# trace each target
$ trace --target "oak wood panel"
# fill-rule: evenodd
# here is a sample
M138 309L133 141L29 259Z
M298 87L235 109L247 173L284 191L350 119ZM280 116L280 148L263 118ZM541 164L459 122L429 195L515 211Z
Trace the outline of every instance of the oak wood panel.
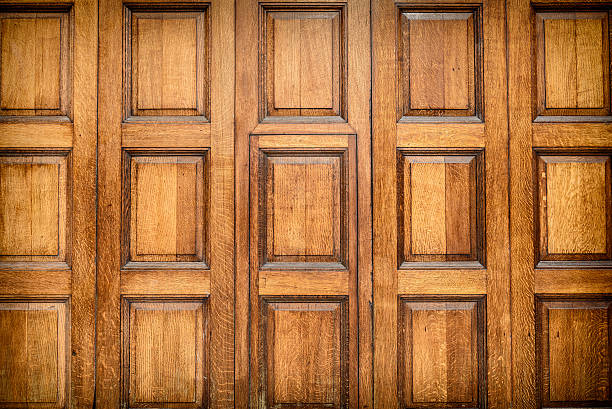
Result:
M181 7L147 6L142 5L128 7L125 14L126 20L126 35L129 40L125 58L127 79L125 92L128 99L125 116L130 120L137 120L141 117L161 117L167 120L181 120L185 117L193 117L192 120L206 120L209 116L209 61L210 61L208 12L206 6L190 5Z
M265 120L255 126L251 133L259 135L295 135L310 135L321 134L326 135L345 134L356 134L355 129L348 123L336 121L335 119L327 118L325 122L317 123L300 123L299 118L289 123L275 122L268 122Z
M338 408L347 406L348 390L347 386L348 356L348 331L346 298L284 298L262 298L261 306L262 312L261 330L262 334L260 348L262 355L261 377L266 380L261 390L268 407L293 407L303 405Z
M536 14L537 80L537 115L575 115L610 115L609 86L609 45L608 12L542 12Z
M427 295L442 294L463 294L467 295L482 294L486 294L487 290L487 276L485 270L470 269L468 270L437 270L433 269L427 270L410 269L397 271L398 279L398 294Z
M137 269L123 270L121 277L121 290L123 294L135 295L144 294L188 295L193 294L200 294L209 295L211 287L210 284L210 270L179 270L166 268L157 270L140 268L142 269ZM188 287L184 283L189 283Z
M345 271L285 271L261 270L259 274L259 295L299 295L303 293L314 295L349 295L349 274Z
M0 73L2 78L0 82L0 115L4 121L6 116L70 116L71 91L71 17L64 6L47 11L32 9L23 11L7 9L0 11L1 43Z
M557 147L561 148L582 147L605 147L609 146L612 140L612 124L602 123L557 123L553 124L547 123L534 123L532 126L532 142L534 147Z
M398 147L407 148L417 148L421 147L440 148L444 147L451 148L462 148L485 147L485 129L484 124L459 124L437 123L435 124L397 123L397 143Z
M453 117L457 116L472 117L476 120L480 117L481 106L480 75L481 66L479 45L475 39L481 31L479 9L447 9L401 9L398 46L400 55L400 67L401 111L404 121L420 120L411 116L427 117Z
M345 117L346 105L346 22L344 6L310 6L306 8L297 5L269 6L262 6L263 17L261 52L265 59L264 82L261 92L263 96L261 118L271 120L276 116L305 117Z
M548 294L552 294L556 293L563 294L569 294L573 292L579 294L612 293L612 271L609 269L590 269L583 267L577 270L557 269L539 269L535 271L534 283L535 293Z
M125 176L126 183L124 197L127 212L126 235L130 242L124 244L125 250L129 249L129 254L125 254L125 262L168 262L172 263L191 262L200 262L204 268L209 255L208 235L209 191L209 169L206 153L156 154L150 151L146 152L127 152L124 157L124 171L130 174Z
M0 262L4 264L12 262L66 262L70 260L69 237L70 203L68 196L70 190L69 173L69 158L66 152L40 154L33 152L29 154L15 152L0 156L0 231Z
M610 156L568 155L538 155L538 171L539 241L539 258L544 261L574 261L611 260L611 233L612 225L610 211Z
M71 283L72 277L71 270L66 269L58 270L54 270L48 267L43 267L44 273L39 269L29 269L30 265L21 265L16 266L13 264L14 269L4 269L0 270L0 293L7 296L26 296L66 294L71 293Z
M123 324L124 373L123 398L132 407L149 407L156 405L173 408L197 408L206 407L208 399L208 370L207 351L209 347L207 303L203 300L189 299L150 299L125 298L123 302L124 307Z
M400 394L404 407L482 407L485 389L484 383L484 337L483 328L484 310L483 299L439 298L435 299L399 298L400 318L400 338L398 348L398 364L400 368Z
M450 266L455 262L473 261L475 266L484 263L484 245L483 241L484 216L482 207L484 202L482 152L449 152L407 151L403 150L398 152L398 258L401 268L421 267L426 264L434 262L441 266L448 261Z
M611 402L609 386L612 380L609 372L612 356L610 343L612 302L609 297L593 298L572 298L562 296L558 298L539 298L537 306L538 319L537 323L538 349L538 363L540 370L540 390L543 407L549 407L573 405L580 406L608 406Z
M0 350L0 407L43 408L62 408L68 403L70 379L69 358L69 319L65 301L46 301L8 300L0 302L0 342L3 347Z
M63 123L59 124L53 123L25 123L0 123L0 148L70 148L73 144L73 133L74 125L71 123Z
M211 131L209 123L195 123L169 124L155 123L151 124L135 123L122 123L122 146L127 147L140 148L155 147L159 148L170 147L174 147L178 148L183 147L206 148L211 147Z

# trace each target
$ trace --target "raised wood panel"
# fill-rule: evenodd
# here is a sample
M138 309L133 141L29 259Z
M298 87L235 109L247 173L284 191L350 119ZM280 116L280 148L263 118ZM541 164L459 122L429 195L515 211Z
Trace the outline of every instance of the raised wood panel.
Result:
M411 116L424 117L451 116L480 117L481 94L479 81L481 77L478 45L479 21L478 9L467 10L401 10L400 15L401 22L399 43L401 104L402 120L409 120Z
M343 8L339 7L270 7L264 6L265 17L263 27L265 62L265 84L264 117L283 116L343 116L345 100L345 41Z
M208 67L208 21L206 8L191 7L174 9L131 7L126 10L126 30L130 39L126 52L126 59L128 79L126 92L129 97L126 115L128 120L136 120L138 116L151 117L165 117L164 120L206 120L208 113L209 90Z
M557 12L536 13L538 92L538 115L551 116L610 115L609 72L609 28L607 12Z
M472 262L473 266L482 266L484 262L483 232L484 228L484 205L482 152L405 151L400 149L398 157L398 262L401 268L419 268L428 263L439 263L451 265L458 262Z
M320 298L288 297L264 298L260 301L261 315L261 342L259 346L262 355L261 378L263 382L262 392L269 408L292 408L299 406L339 408L346 407L348 400L348 317L347 300L343 298L326 297Z
M0 365L0 408L64 408L68 403L67 399L69 380L69 360L68 315L65 301L48 301L11 300L0 302Z
M207 407L208 395L208 363L207 359L208 337L208 316L206 300L183 298L179 299L133 298L123 298L123 398L123 402L131 407L202 408Z
M610 369L612 357L612 300L608 297L585 299L561 298L539 298L537 304L538 371L541 399L544 407L557 407L564 406L609 407L612 403L610 392L612 377Z
M165 265L177 267L185 266L205 268L209 246L208 242L209 176L206 152L150 152L131 151L125 153L124 160L125 183L124 190L124 203L126 220L124 220L125 262L134 267L141 263L165 263Z
M323 266L347 269L348 233L348 172L347 153L346 149L328 150L287 150L260 150L259 165L259 197L261 221L259 230L261 251L260 265L264 267L287 268L295 267L314 268Z
M435 408L459 407L480 408L485 404L483 397L485 365L483 361L484 355L484 298L450 298L432 299L400 298L399 311L400 338L398 347L399 357L399 394L403 407L412 408L422 407Z
M610 155L569 155L541 154L537 160L538 171L539 241L539 261L585 261L602 262L612 260L612 204L610 190Z
M70 21L69 12L0 12L0 40L1 44L0 65L0 116L28 116L69 115L70 107Z
M9 265L13 262L68 262L69 213L68 198L69 191L68 166L69 159L66 152L45 152L26 154L16 152L0 155L0 264Z

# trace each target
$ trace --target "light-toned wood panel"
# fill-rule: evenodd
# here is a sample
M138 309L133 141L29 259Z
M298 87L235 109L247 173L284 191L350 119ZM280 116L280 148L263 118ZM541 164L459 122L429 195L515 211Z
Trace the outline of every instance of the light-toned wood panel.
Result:
M580 294L603 293L612 293L612 272L608 269L585 269L581 268L576 270L564 269L536 269L534 287L536 293L547 294Z
M438 148L447 147L451 148L476 147L484 147L485 143L485 133L484 124L480 123L476 124L415 124L399 123L397 126L397 146L409 148L426 147Z
M304 294L317 295L349 295L349 274L345 271L281 271L261 270L259 274L259 295L300 295Z
M532 143L534 147L565 147L569 148L582 147L609 147L612 143L612 124L606 123L556 123L552 124L544 123L534 123L532 126Z
M331 18L314 18L300 20L300 55L301 59L300 66L300 108L333 108L334 83L334 50L334 31L334 26Z
M487 283L486 270L482 269L466 270L435 270L401 270L397 271L398 281L398 294L429 294L433 295L442 293L447 294L487 294Z
M122 294L143 295L151 294L184 295L198 294L199 295L206 295L210 294L210 270L174 270L170 269L156 270L144 270L138 270L122 271L121 276L121 290ZM188 287L184 283L189 283Z
M445 171L445 165L442 158L432 158L432 163L410 163L410 195L411 199L410 230L411 236L410 240L412 252L417 255L430 254L446 254L445 207L445 192L446 188Z
M295 13L287 13L286 18L276 18L273 20L274 30L274 105L278 108L300 108L300 98L301 100L300 87L301 83L300 78L301 73L300 66L300 21L294 17Z
M265 335L261 346L264 350L266 386L263 393L269 406L290 407L296 404L324 405L338 409L347 403L346 387L342 376L346 376L347 350L342 346L346 339L346 319L343 304L337 301L313 300L302 300L294 302L285 302L281 299L275 299L264 303L262 307L267 318L267 323L263 328Z
M52 270L48 269L40 270L6 269L0 270L0 294L11 296L30 295L46 295L67 294L71 294L71 271L67 269L63 270ZM21 269L28 266L21 265Z
M611 328L610 313L612 309L612 304L608 298L578 299L551 299L547 298L538 302L540 334L538 336L541 350L538 359L543 372L543 404L550 407L551 402L559 402L566 406L575 406L604 404L609 402L610 368L610 352L609 335Z
M479 312L478 301L471 300L447 299L441 298L433 300L400 299L402 336L399 345L400 382L402 386L400 392L404 406L409 407L419 406L436 407L445 407L449 405L476 407L482 398L479 394L480 372L483 368L479 362L482 352L482 330L479 326L483 315Z
M35 13L29 18L1 18L2 53L1 68L2 78L0 96L0 109L7 110L60 110L60 84L61 22L60 17L36 17Z
M125 299L124 304L127 310L124 315L124 368L126 372L125 381L131 407L148 407L161 404L171 407L200 408L206 405L207 395L206 381L207 369L205 354L208 340L206 331L207 319L205 306L202 301L190 300L152 299Z
M0 220L0 261L6 262L35 261L62 261L66 260L67 230L67 200L68 188L66 155L61 154L56 156L17 155L13 156L4 155L0 157Z
M0 148L65 148L72 147L73 133L73 123L0 123Z
M61 408L66 404L68 375L68 340L66 307L64 302L2 301L0 305L0 342L3 346L0 350L0 388L0 405L4 407L12 405L42 405L53 408Z
M446 184L445 199L445 204L446 250L447 254L469 254L472 250L472 239L475 234L472 230L475 230L475 224L472 220L471 214L476 204L472 203L474 196L472 193L476 188L472 182L472 171L470 163L447 163L445 167L445 180ZM474 162L473 158L470 162Z
M273 122L266 122L266 119L253 127L251 134L256 135L292 135L296 136L301 135L311 135L322 134L331 136L338 134L347 135L356 133L355 129L348 123L339 121L334 117L325 117L325 120L320 123L301 123L297 120L291 123Z
M262 135L258 137L260 148L307 148L311 147L328 148L347 148L349 144L349 140L354 136L351 135L277 135Z
M209 123L186 124L138 123L122 123L122 147L194 147L207 148L211 146L211 127Z

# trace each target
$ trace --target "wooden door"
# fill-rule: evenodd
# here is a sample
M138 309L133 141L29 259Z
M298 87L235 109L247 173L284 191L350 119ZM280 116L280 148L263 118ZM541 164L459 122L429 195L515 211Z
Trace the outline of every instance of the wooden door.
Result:
M541 2L508 1L508 55L515 63L509 66L510 150L512 284L513 383L522 387L514 389L515 408L588 407L612 407L612 337L612 221L611 182L612 135L610 99L610 4L594 2L587 7L570 6L561 1Z
M510 263L508 221L508 177L505 22L504 2L491 0L482 2L442 1L436 4L408 1L400 3L382 0L372 2L373 84L372 115L373 143L373 180L374 408L509 408L511 404Z
M233 163L234 143L234 2L224 1L171 3L155 1L143 1L133 4L116 0L100 2L100 31L98 121L98 281L96 408L225 408L233 405L234 327L234 167Z
M41 408L93 407L95 306L95 175L96 135L97 5L95 1L77 0L72 2L22 1L0 1L0 408Z
M369 95L370 91L369 1L313 2L238 0L237 4L236 169L236 407L277 408L311 407L323 408L371 407L371 279L370 151Z

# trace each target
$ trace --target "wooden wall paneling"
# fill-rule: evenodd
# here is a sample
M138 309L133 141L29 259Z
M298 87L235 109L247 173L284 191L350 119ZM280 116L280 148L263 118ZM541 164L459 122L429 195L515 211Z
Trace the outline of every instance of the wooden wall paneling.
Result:
M97 404L101 407L148 407L155 405L178 408L225 407L234 405L234 335L234 235L233 98L234 62L234 4L228 2L165 4L153 1L126 5L120 2L101 3L100 38L99 185L98 316L98 349ZM158 345L145 345L143 335L159 336L161 324L176 335L163 338ZM131 376L129 353L143 354L137 377ZM140 321L137 314L130 318L130 308L141 305L149 307L151 317ZM191 347L181 334L191 334L194 329L196 355L185 354ZM153 355L186 364L175 371L164 362L153 359ZM161 87L148 82L159 65L162 77ZM123 324L124 333L135 331L136 339L118 338ZM177 316L174 325L163 324L168 314ZM188 45L177 51L176 43ZM161 64L153 64L153 58L158 58Z
M97 24L98 16L97 1L79 0L71 3L40 1L0 1L2 35L0 117L0 147L4 168L2 197L5 203L17 200L3 210L3 229L14 227L21 210L28 210L16 236L19 247L29 240L23 234L32 226L31 255L4 258L0 270L0 295L3 313L11 316L1 322L15 329L27 327L33 337L27 343L32 367L26 391L17 391L18 397L5 395L21 381L9 369L0 380L0 395L11 400L29 399L30 403L8 403L3 398L0 405L14 407L91 407L94 399L95 291L95 245L96 161L96 126ZM53 371L58 384L52 389L48 388L53 379ZM54 333L57 337L57 346L48 343ZM53 363L44 357L53 354ZM38 337L36 331L45 332ZM17 332L12 335L26 336Z
M258 391L260 360L255 352L249 361L249 350L260 344L259 320L260 296L289 298L317 294L323 301L334 296L347 296L348 326L351 336L348 348L348 386L348 406L371 407L372 374L371 327L371 275L370 146L369 99L370 65L369 2L360 0L336 3L328 1L296 4L290 1L261 5L251 0L241 0L236 10L237 40L242 45L238 52L237 65L236 172L250 172L251 181L240 178L236 179L236 265L236 404L241 407L257 403L267 406ZM348 269L334 271L318 268L313 270L249 269L258 264L254 238L249 245L249 229L245 227L258 215L249 211L249 193L249 185L256 174L250 155L249 139L258 142L262 149L285 151L331 150L346 147L346 138L354 138L355 132L358 136L348 163L359 178L346 180L352 186L350 214L358 214L348 243L359 252L348 256ZM280 40L280 57L285 57L283 65L309 63L309 71L276 72L270 62L275 51L269 46ZM275 110L269 109L276 95L280 104L296 106ZM299 25L300 30L291 35L283 30L284 25ZM288 87L305 90L292 95L281 92ZM294 46L297 42L312 45L297 53ZM330 36L331 47L316 41ZM273 90L276 79L284 88ZM273 37L279 25L282 36ZM366 347L357 348L357 331L360 344ZM259 44L254 43L253 38L259 38ZM319 25L321 29L308 31ZM316 74L316 81L308 79ZM315 82L323 87L314 87Z

